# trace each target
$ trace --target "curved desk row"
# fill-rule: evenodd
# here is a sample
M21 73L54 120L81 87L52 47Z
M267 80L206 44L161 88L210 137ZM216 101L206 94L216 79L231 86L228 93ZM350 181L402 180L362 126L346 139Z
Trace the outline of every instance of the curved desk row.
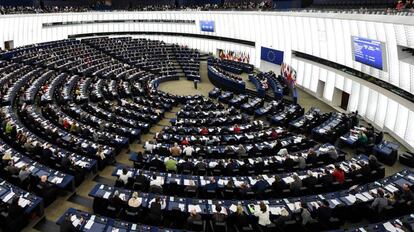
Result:
M238 93L245 93L246 87L244 82L242 81L238 81L230 78L221 73L216 69L212 66L208 66L208 75L209 79L214 85L226 90L232 91Z

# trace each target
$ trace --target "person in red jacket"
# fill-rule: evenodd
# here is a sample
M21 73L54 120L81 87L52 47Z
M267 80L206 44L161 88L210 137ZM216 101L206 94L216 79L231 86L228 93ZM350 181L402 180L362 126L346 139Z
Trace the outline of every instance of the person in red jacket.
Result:
M338 164L337 165L336 163L335 168L332 174L335 180L336 181L340 183L340 184L344 183L345 179L345 174L343 170L342 170Z
M274 140L278 138L279 136L277 132L273 127L271 133L271 138Z
M204 127L200 130L200 134L203 135L207 135L208 133L208 129L205 127Z
M69 122L65 119L64 118L63 125L64 129L68 130L70 127L71 126Z
M235 124L233 129L234 133L239 134L241 131L240 126L239 128L238 124Z
M189 145L189 142L187 138L186 137L182 140L181 145L185 145L185 146Z

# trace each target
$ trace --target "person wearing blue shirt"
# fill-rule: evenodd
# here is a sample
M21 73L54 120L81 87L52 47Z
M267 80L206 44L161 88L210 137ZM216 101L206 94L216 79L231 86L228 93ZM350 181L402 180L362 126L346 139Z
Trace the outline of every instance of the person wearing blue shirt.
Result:
M209 190L213 190L213 191L217 190L218 186L218 185L215 179L213 178L215 177L211 177L210 179L210 183L206 184L204 187L205 191Z
M255 184L253 185L253 189L257 191L257 192L261 192L265 190L265 189L269 187L269 183L265 180L264 180L263 176L259 175L257 178L257 180Z

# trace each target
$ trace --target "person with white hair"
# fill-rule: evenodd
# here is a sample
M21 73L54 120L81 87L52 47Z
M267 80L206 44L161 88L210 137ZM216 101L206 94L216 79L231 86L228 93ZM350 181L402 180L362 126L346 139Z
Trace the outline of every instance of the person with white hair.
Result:
M326 153L328 153L330 158L333 160L339 159L338 158L339 156L335 147L333 146L329 146L328 148L328 152Z
M307 164L306 165L306 161L305 158L301 155L299 155L296 161L297 161L299 168L299 169L303 169L301 170L305 169Z
M281 148L277 154L283 156L289 155L288 154L288 150L286 148L282 148L282 150Z

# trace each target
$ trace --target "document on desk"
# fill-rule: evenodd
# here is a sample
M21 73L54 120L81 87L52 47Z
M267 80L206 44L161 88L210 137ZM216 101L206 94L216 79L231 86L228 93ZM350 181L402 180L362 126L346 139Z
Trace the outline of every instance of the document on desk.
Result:
M74 227L78 227L80 225L80 221L77 217L76 219L76 215L75 218L72 223Z
M263 178L270 184L268 185L272 185L272 184L275 180L274 176L273 178Z
M302 137L297 137L299 138L295 138L294 141L295 145L297 143L301 143L302 139Z
M281 213L281 211L283 207L269 207L269 210L272 215L280 215Z
M57 184L58 184L62 183L63 179L64 178L58 177L54 177L51 182Z
M194 180L184 179L184 185L189 186L190 185L190 181L192 181ZM195 183L197 181L194 181L194 185Z
M198 205L188 205L188 210L190 213L193 209L194 210L198 213L201 213L202 211L200 206Z
M105 192L105 194L103 196L104 199L108 199L111 194L111 192Z
M94 221L92 220L88 220L88 221L84 227L85 229L90 230L92 227L94 223Z
M180 210L184 212L185 210L185 204L179 203L178 206L179 209L180 207Z
M356 197L352 195L348 195L350 196L346 196L345 199L346 199L352 204L354 204L356 200Z
M254 185L257 181L258 180L251 178L253 177L248 177L249 180L251 185Z
M229 207L229 209L230 211L235 212L237 211L237 206L233 204Z
M23 167L26 163L22 161L21 161L17 163L16 162L15 167L19 168L19 169Z
M290 183L294 182L293 178L289 176L289 177L282 178L282 179L286 184L290 184Z
M362 194L359 193L355 195L357 199L361 200L361 201L365 202L369 201L367 200L369 199Z
M250 164L254 164L254 160L250 158L248 160Z
M10 192L10 193L6 195L3 199L3 202L7 202L16 194L14 192Z
M300 202L297 202L293 203L289 203L287 204L288 208L292 211L296 211L301 208Z
M383 225L385 229L386 230L391 232L395 232L398 231L396 227L389 222L384 223Z
M395 192L399 191L396 187L391 184L390 184L386 186L385 185L385 189L387 189L389 191L394 193Z
M372 195L368 192L365 192L361 194L366 197L368 200L372 200L373 199Z
M26 199L25 199L22 197L20 197L18 203L18 205L22 207L23 208L24 208L31 203L30 202L30 201Z
M226 185L228 182L228 180L219 179L218 182L219 185Z

